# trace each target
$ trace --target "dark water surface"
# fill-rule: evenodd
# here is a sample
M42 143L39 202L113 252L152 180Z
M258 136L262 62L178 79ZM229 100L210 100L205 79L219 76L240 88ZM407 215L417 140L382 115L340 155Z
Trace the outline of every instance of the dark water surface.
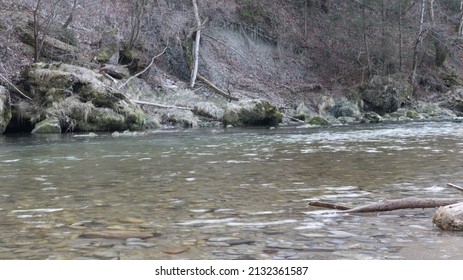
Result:
M432 209L400 210L395 212L348 215L320 214L320 209L308 207L306 202L317 199L351 205L357 205L379 200L407 197L457 197L463 194L446 186L447 182L463 185L463 124L450 123L417 123L313 129L288 128L243 130L239 129L191 130L172 132L156 132L136 137L115 137L105 134L89 138L72 135L46 136L0 136L0 259L311 259L463 259L463 233L442 232L431 225ZM88 232L125 231L156 233L152 238L83 238L80 234Z

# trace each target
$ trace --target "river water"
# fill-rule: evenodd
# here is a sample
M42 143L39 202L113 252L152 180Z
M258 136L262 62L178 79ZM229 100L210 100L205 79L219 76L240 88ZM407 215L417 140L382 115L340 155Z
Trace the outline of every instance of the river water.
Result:
M400 210L391 212L345 215L307 206L308 201L318 200L355 206L384 199L411 197L459 197L462 193L445 186L447 182L463 185L463 127L462 123L415 123L323 128L225 129L158 131L135 137L112 137L109 133L87 138L80 135L0 136L0 259L463 259L463 233L441 231L431 224L433 209ZM152 237L142 239L130 236L106 238L87 236L87 232L132 233L153 233Z

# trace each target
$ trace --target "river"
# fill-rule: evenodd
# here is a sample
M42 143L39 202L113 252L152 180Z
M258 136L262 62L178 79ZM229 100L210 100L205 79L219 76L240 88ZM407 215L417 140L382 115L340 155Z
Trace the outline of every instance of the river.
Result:
M421 122L400 124L362 125L326 128L226 129L161 130L134 137L113 137L109 134L98 134L95 138L71 134L53 135L0 136L0 259L322 259L463 259L463 233L441 231L432 224L433 209L400 210L391 212L345 215L307 206L308 201L318 200L355 206L379 200L409 197L455 197L463 194L446 186L447 182L463 185L463 124L449 122ZM86 237L81 234L91 232L128 232L154 233L151 238L121 237L114 238Z

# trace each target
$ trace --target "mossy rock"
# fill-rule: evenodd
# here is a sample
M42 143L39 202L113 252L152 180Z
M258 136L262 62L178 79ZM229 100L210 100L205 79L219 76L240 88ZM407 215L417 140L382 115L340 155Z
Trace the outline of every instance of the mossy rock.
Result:
M361 121L361 123L379 123L383 122L383 118L378 114L375 112L366 112L363 117Z
M97 131L134 130L142 130L145 126L145 115L139 106L133 103L121 92L110 86L110 81L102 75L86 68L60 63L47 64L43 63L35 63L22 73L22 83L25 88L34 99L30 106L24 106L24 110L18 110L18 118L23 118L25 122L33 123L43 121L47 115L60 116L62 131Z
M136 49L130 49L124 48L120 53L120 63L126 65L127 65L128 69L133 73L135 73L139 72L144 69L148 66L150 62L148 57L141 51Z
M96 61L101 62L99 63L104 63L109 62L115 53L114 50L112 50L108 48L101 48L97 53L95 57Z
M10 107L7 88L4 87L0 85L0 135L4 132L12 117L12 113Z
M328 120L320 116L316 116L311 118L307 121L305 121L309 124L312 125L321 126L328 125L331 123Z
M190 111L184 110L170 109L172 110L167 110L162 114L161 121L163 123L175 126L186 128L193 128L198 126L199 119Z
M121 40L121 36L119 33L118 29L114 28L113 29L107 30L103 32L100 42L100 47L98 51L95 56L95 58L98 62L103 63L117 64L120 58Z
M282 119L282 114L274 104L267 100L261 99L254 99L250 100L243 100L236 103L229 103L226 108L224 113L223 120L224 126L261 126L276 125L280 123Z
M54 117L52 117L44 120L36 124L34 128L31 133L34 134L56 133L61 133L61 128L59 119Z
M78 48L71 44L76 42L65 42L61 41L62 37L59 33L56 37L51 33L44 38L41 50L41 55L51 60L68 62L71 61L80 60L83 58L78 52ZM25 26L17 26L16 29L17 32L21 41L26 44L33 47L35 46L35 42L31 27Z
M382 114L385 113L390 113L398 110L403 103L404 105L413 92L413 88L404 77L398 76L384 77L386 76L374 76L369 82L360 86L359 89L360 95L365 105L364 109L374 111Z
M297 106L295 113L293 117L302 121L305 121L310 119L315 114L303 103L302 103Z
M328 109L329 113L330 113L336 118L344 117L359 118L360 114L360 110L357 105L353 102L350 101L346 98L340 98L336 100L335 101L335 105Z
M417 111L413 110L409 110L408 112L407 110L406 116L407 118L414 119L421 119L422 117Z

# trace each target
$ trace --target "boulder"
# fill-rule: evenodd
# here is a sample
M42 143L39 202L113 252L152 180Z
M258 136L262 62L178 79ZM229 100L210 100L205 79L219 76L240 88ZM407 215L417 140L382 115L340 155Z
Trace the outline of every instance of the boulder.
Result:
M359 118L360 116L360 110L358 106L354 103L350 101L347 98L343 97L336 100L335 99L335 104L330 108L328 110L335 118L346 117L355 118Z
M440 228L444 230L463 231L463 203L458 203L438 208L433 216L432 220L435 225Z
M282 118L282 114L274 104L267 100L261 99L252 99L248 100L243 100L236 103L229 103L226 108L223 117L223 122L224 126L256 126L275 125L281 122Z
M444 94L444 100L441 105L457 112L463 112L463 87L459 86L460 87L454 87L452 88Z
M111 81L100 74L88 69L72 65L57 63L50 64L42 63L34 63L22 73L22 82L23 86L33 98L32 104L17 106L16 113L24 122L37 123L51 116L56 116L59 120L62 131L109 131L140 130L144 128L145 115L141 109L130 101L123 93L110 86Z
M306 123L317 126L329 125L331 123L328 120L320 116L314 116L316 117L312 117L306 120Z
M375 112L366 112L363 117L361 121L361 123L379 123L383 121L383 119L380 115Z
M0 85L0 134L2 134L5 130L11 119L12 115L9 102L8 89Z
M119 54L121 46L121 36L118 30L114 28L114 29L103 32L102 37L100 43L100 48L97 53L95 58L98 62L102 63L117 64L120 58Z
M304 121L311 118L314 114L304 103L302 103L297 106L294 116L294 118Z
M61 128L59 119L54 117L50 117L36 124L34 128L31 133L33 134L52 133L61 133Z
M412 119L416 120L418 119L422 119L423 117L415 110L408 110L406 114L406 117Z
M399 77L392 77L374 76L370 81L359 88L361 99L364 101L365 107L364 109L374 111L381 114L394 112L407 102L411 95L412 97L413 90L412 86L403 78Z
M79 55L77 47L62 41L56 38L51 33L43 39L43 44L41 50L41 55L51 60L58 61L68 62L78 60L83 60L83 56ZM35 46L35 41L32 30L30 26L17 26L16 30L22 42L33 47ZM57 36L58 38L62 38L64 36Z

